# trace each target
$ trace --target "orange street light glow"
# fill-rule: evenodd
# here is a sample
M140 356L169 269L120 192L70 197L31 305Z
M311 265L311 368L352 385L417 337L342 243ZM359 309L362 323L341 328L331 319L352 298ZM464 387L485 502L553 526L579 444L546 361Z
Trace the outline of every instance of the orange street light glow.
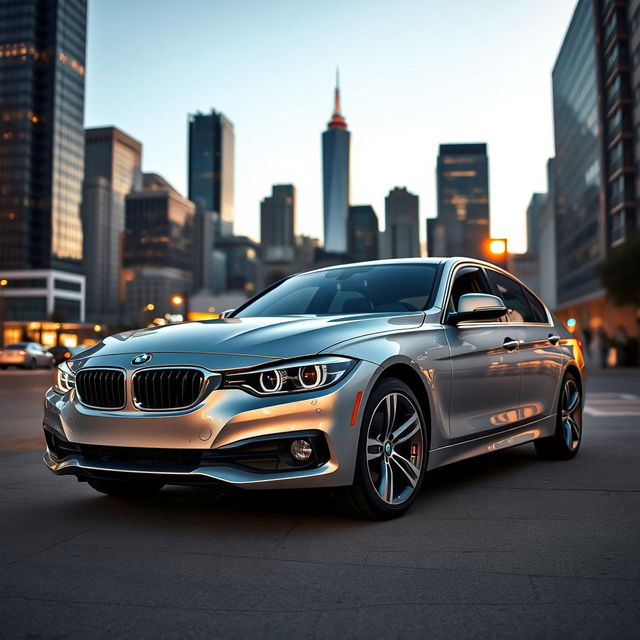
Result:
M151 311L153 311L155 309L155 305L151 303L150 303L146 305L146 310Z
M489 250L491 254L496 255L504 255L507 251L507 243L505 239L492 239L489 244Z
M173 295L171 299L172 304L176 306L182 305L183 301L183 297L180 295Z

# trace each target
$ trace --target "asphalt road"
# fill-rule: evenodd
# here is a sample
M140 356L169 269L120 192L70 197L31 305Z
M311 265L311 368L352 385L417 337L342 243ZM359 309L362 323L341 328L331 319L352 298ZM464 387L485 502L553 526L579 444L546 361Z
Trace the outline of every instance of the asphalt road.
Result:
M573 462L538 461L531 445L496 453L430 473L422 497L404 518L379 524L335 516L322 493L224 493L171 487L152 500L134 503L102 496L70 477L56 478L41 465L41 396L51 377L51 372L0 372L0 636L8 638L142 637L389 638L397 637L472 638L638 638L640 620L640 376L591 376L582 449Z

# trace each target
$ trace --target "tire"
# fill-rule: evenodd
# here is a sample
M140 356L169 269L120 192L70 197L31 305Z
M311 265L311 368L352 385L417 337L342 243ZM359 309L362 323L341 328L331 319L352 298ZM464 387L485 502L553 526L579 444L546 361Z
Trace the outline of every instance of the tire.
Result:
M24 365L25 370L26 369L33 370L37 368L37 363L35 359L33 357L29 362Z
M429 445L428 430L420 404L413 392L406 384L396 378L387 378L376 385L372 391L363 412L353 486L337 489L334 499L339 510L347 515L371 519L388 519L400 516L408 510L419 494L426 473Z
M163 484L152 480L89 480L88 483L94 490L107 495L120 498L137 499L152 496L162 489Z
M52 359L50 359L47 364L46 368L49 370L51 370L55 367L54 362Z
M580 447L582 436L582 408L583 404L580 384L574 374L568 372L563 378L558 405L556 421L556 429L553 435L539 439L534 442L535 449L540 457L550 459L571 459L576 456Z

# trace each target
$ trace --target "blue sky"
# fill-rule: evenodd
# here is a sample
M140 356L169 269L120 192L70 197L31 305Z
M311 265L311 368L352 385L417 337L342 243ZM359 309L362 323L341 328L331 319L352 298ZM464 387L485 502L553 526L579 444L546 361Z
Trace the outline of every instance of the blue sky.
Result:
M219 109L234 122L236 135L236 232L259 237L259 201L270 193L271 184L291 182L298 188L298 233L322 237L321 151L320 136L331 114L335 68L340 65L343 111L352 134L352 204L372 204L384 225L384 195L395 186L405 186L420 196L421 234L424 241L424 219L435 215L435 165L439 142L487 142L489 146L492 234L509 236L513 250L524 250L524 213L531 194L546 188L545 163L553 153L551 70L575 5L575 0L404 0L388 1L233 0L89 0L86 126L115 124L143 142L143 169L160 173L186 195L187 113Z

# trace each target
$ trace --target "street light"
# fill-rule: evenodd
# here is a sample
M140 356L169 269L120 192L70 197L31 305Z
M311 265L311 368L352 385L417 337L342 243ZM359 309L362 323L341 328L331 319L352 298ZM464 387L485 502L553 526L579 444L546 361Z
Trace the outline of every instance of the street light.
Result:
M508 250L508 242L506 238L488 238L485 243L485 253L489 261L507 270L508 270L509 253Z
M171 297L171 303L175 306L179 306L183 304L184 300L183 296L176 294Z

